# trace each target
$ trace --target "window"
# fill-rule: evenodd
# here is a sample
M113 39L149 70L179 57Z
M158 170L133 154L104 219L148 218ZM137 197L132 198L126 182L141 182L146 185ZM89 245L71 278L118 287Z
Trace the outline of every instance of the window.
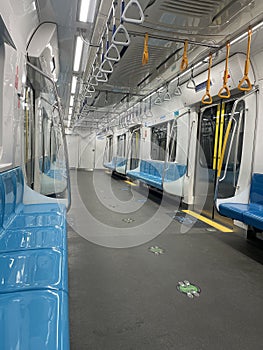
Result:
M117 141L117 156L121 157L125 157L126 149L126 134L125 134L118 136Z
M168 161L173 162L175 162L176 158L177 144L177 122L175 122L174 125L173 129L171 131L171 135L169 143L169 157Z
M130 165L130 169L132 170L138 167L139 163L140 151L140 130L137 130L132 133L131 144L131 154Z
M165 154L167 139L167 123L163 123L156 126L152 127L151 142L151 159L156 160L160 160L164 161L165 159Z

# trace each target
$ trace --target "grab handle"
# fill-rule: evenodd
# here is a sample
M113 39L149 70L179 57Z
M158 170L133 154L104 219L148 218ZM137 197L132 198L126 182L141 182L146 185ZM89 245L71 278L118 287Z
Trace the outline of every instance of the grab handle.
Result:
M105 59L109 61L117 62L120 61L120 54L117 47L113 42L109 47L105 54Z
M112 36L112 43L116 45L129 46L130 44L130 38L127 30L124 26L123 24L120 24ZM122 33L123 33L125 37L126 40L124 41L118 41L116 37L117 37L118 34Z
M181 96L182 95L182 91L179 83L179 75L178 77L177 84L175 90L174 91L174 95L177 96Z
M193 66L191 70L191 75L189 80L188 81L186 85L186 88L195 90L196 88L196 84L194 80L193 71Z
M112 62L108 60L104 60L101 64L100 67L100 71L103 73L112 73L113 71L113 67L111 63ZM108 67L106 66L107 64L108 66Z
M229 74L228 69L228 65L230 50L230 43L228 42L226 46L226 59L224 75L223 82L223 86L220 90L218 94L219 97L222 98L227 99L225 98L230 98L231 95L230 90L227 84L228 82Z
M185 40L184 46L184 50L182 59L181 63L180 68L181 71L185 70L188 66L188 56L187 52L188 48L188 40Z
M202 101L203 104L212 104L212 98L210 92L211 82L210 78L211 74L212 60L212 55L210 52L209 59L208 76L206 86L206 94L203 96Z
M130 1L125 7L121 17L122 20L128 23L138 24L142 24L144 21L145 17L141 6L138 0L130 0ZM126 14L128 9L133 6L137 6L136 7L139 12L139 19L129 17L128 18Z
M252 85L248 76L250 63L250 50L252 33L252 29L249 29L248 32L248 38L247 53L246 60L245 64L244 75L240 82L239 81L238 89L241 91L249 91L252 89ZM247 86L243 86L245 82Z
M148 44L148 33L145 34L144 43L144 48L142 60L142 65L143 65L147 64L149 59Z

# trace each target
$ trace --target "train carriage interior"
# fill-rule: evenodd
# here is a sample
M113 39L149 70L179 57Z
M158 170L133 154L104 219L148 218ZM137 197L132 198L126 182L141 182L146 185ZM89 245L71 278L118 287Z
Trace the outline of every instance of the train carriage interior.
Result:
M263 2L259 0L14 0L0 2L0 350L209 350L248 350L263 348L262 331L263 313L263 147Z

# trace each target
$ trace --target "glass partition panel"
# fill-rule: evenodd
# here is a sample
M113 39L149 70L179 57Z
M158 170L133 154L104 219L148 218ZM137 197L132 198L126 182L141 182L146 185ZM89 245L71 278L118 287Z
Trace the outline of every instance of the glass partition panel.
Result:
M34 153L34 174L33 189L46 196L63 200L70 207L70 185L67 148L64 131L63 116L55 85L51 78L47 76L37 68L29 64L28 69L28 78L34 90L34 102L35 108L34 133L35 147L30 151Z

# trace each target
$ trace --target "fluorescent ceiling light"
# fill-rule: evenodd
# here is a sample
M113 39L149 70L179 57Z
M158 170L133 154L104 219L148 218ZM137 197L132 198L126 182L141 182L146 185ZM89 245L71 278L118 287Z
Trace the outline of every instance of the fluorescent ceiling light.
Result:
M75 53L74 60L73 70L77 72L78 71L79 71L81 59L83 47L83 42L80 36L79 35L76 39Z
M74 101L74 95L71 95L70 100L70 107L73 107Z
M71 92L73 94L75 94L76 90L77 82L77 77L75 76L72 77Z
M96 3L98 1L94 0L80 0L80 6L79 17L79 21L84 22L93 22L95 13Z
M69 111L68 114L71 115L72 115L73 107L69 107Z

